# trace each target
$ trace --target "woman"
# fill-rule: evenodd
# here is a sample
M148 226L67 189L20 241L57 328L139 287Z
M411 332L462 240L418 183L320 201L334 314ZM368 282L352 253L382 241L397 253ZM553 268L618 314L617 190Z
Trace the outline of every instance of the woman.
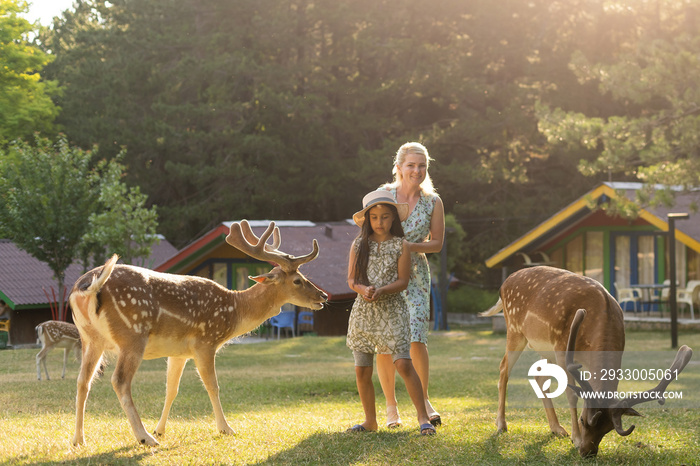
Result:
M436 426L441 425L441 416L431 405L428 394L429 376L429 361L427 345L430 310L430 273L426 253L436 253L441 251L443 244L445 227L444 222L444 206L434 188L428 172L430 157L428 151L421 143L410 142L401 146L397 152L393 169L394 181L380 188L390 191L397 203L405 203L409 205L409 217L402 223L411 256L411 274L408 288L403 292L410 311L411 343L410 354L422 384L427 412L432 424ZM395 427L401 425L395 394L395 369L390 356L377 354L377 369L380 382L387 402L387 427Z

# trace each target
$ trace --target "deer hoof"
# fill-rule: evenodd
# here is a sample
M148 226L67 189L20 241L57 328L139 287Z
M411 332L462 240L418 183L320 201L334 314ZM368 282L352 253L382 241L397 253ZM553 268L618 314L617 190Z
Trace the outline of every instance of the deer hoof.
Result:
M219 430L220 433L226 435L235 435L235 431L229 426L225 426L225 427Z

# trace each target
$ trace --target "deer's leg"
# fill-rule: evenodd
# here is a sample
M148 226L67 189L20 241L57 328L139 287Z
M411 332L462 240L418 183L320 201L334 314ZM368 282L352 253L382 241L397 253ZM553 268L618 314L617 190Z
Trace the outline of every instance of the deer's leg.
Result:
M134 376L139 367L142 360L143 350L126 349L122 348L119 354L112 378L113 389L117 395L121 405L126 414L134 434L138 442L144 445L151 446L157 446L159 443L146 430L136 409L132 399L131 386Z
M551 398L546 397L542 399L542 400L549 425L551 432L559 436L568 436L568 432L561 426L557 417L555 409L552 402ZM543 393L545 392L549 392L549 389L545 390L542 389L544 382L550 377L534 377Z
M36 355L37 373L38 380L41 380L41 365L43 364L44 369L46 374L46 379L50 381L49 375L46 364L46 357L51 348L44 346L38 354Z
M510 373L512 368L519 358L526 344L526 340L523 335L512 334L508 333L506 347L506 352L500 364L500 371L498 387L498 395L499 399L496 423L498 432L502 432L507 431L507 425L505 419L505 411L507 392L507 385Z
M209 395L212 405L216 421L217 429L221 433L233 435L235 434L234 430L230 427L225 418L219 396L219 389L215 366L215 350L206 350L197 352L194 359L201 379Z
M186 358L180 358L168 357L167 375L166 396L162 414L154 433L158 436L162 436L165 432L165 427L172 404L178 393L181 377L185 367L187 360Z
M67 364L68 355L70 350L70 347L66 347L65 349L64 347L63 369L61 378L64 379L65 379L66 368Z
M101 360L103 352L103 347L97 347L93 344L84 344L80 370L77 380L76 411L76 426L72 444L77 446L78 445L84 444L84 418L86 402L89 394L90 386L96 370L97 366Z
M577 411L578 398L574 391L567 387L565 392L567 399L572 422L571 433L571 441L577 449L581 443L581 434ZM566 367L566 351L558 351L556 354L556 359L558 364L563 367ZM568 384L572 386L576 386L576 382L570 373L567 370Z

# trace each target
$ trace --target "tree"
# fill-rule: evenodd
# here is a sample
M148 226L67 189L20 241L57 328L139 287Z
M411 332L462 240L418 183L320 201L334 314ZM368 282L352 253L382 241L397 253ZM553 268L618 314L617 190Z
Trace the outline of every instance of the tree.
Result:
M101 162L95 169L90 165L96 151L85 151L68 145L65 137L60 137L55 144L47 139L36 136L34 146L22 141L13 142L6 151L0 151L0 234L12 240L17 246L48 265L55 275L59 290L59 318L65 321L64 300L65 270L78 256L87 240L101 240L113 247L120 241L152 241L143 235L154 231L155 211L146 211L141 205L144 201L136 189L126 190L121 181L121 166L112 162ZM133 238L128 238L121 230L125 224L138 232ZM122 244L127 256L134 252Z
M59 293L59 320L65 320L63 305L65 300L64 291L65 270L74 260L80 243L88 227L89 216L95 210L97 198L95 187L96 179L90 167L91 153L69 147L65 139L60 139L54 147L49 140L37 137L35 147L21 141L13 142L5 153L0 152L0 218L2 233L35 258L46 263L53 272L58 283Z
M639 32L661 24L659 39L671 44L684 24L690 38L695 34L680 0L660 0L652 2L593 0L468 0L356 0L348 3L329 0L148 0L77 0L51 30L42 32L41 44L57 58L44 71L66 86L57 102L63 110L58 120L73 143L85 149L97 143L103 156L111 160L125 146L130 185L138 185L160 209L163 233L179 247L221 221L242 218L333 220L348 217L363 194L388 180L395 149L408 140L424 141L436 159L430 170L448 213L453 213L467 233L465 252L478 275L486 257L591 188L592 182L577 166L595 166L599 150L559 143L556 132L543 126L558 116L554 110L544 118L542 108L581 113L589 118L644 114L660 103L658 98L643 106L626 96L612 100L610 91L599 92L597 73L596 63L611 67L639 45ZM626 80L622 69L614 82L630 89L641 84ZM686 146L692 145L692 118L684 121ZM693 54L683 53L676 58L692 62Z
M119 161L123 155L123 150L118 158L109 162L103 160L97 165L97 170L101 175L99 182L98 210L89 216L89 228L83 238L81 249L81 256L86 267L90 258L93 266L103 263L107 255L118 254L123 262L132 265L137 258L144 260L150 256L152 244L158 241L156 230L158 225L156 207L146 208L147 196L141 192L139 187L129 187L123 182L124 174L124 167ZM149 266L153 264L139 264Z
M644 182L647 189L639 191L638 205L672 202L671 190L658 190L655 185L678 186L691 190L700 186L700 53L700 37L698 33L698 17L700 9L695 2L669 1L635 5L634 16L628 14L628 21L635 23L635 34L630 34L611 57L591 57L582 51L574 55L570 64L580 82L597 84L599 93L618 103L616 110L608 113L590 111L584 112L541 105L538 112L540 130L552 145L559 145L571 150L586 150L591 156L579 162L579 171L588 176L602 175L609 178L616 177ZM610 208L619 214L628 211L634 216L635 209L614 203Z
M52 132L54 119L58 113L58 109L50 98L58 94L57 82L42 80L40 73L53 57L30 43L28 35L35 31L35 27L17 15L27 11L27 3L22 0L0 0L0 146L14 139L30 137L34 131Z

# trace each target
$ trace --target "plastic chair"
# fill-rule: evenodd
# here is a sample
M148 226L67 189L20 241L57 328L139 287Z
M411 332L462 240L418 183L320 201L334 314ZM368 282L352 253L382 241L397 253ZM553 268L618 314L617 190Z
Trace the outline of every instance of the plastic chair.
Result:
M698 301L699 296L700 292L700 281L689 281L685 289L678 289L676 294L677 296L677 303L679 304L684 303L689 305L691 319L695 320L694 319L694 303Z
M280 335L281 329L291 329L293 338L295 335L295 319L296 315L295 311L281 311L278 315L274 316L269 319L271 325L273 329L277 327L277 339L280 339Z
M638 305L641 300L641 293L638 289L632 288L623 288L619 287L617 281L614 284L616 290L617 298L618 302L623 310L626 310L624 303L629 302L633 303L633 310L636 314L638 310Z
M301 334L302 330L302 325L305 330L313 331L314 320L314 316L313 312L309 311L302 311L298 313L297 324L297 333Z
M10 333L10 327L11 321L9 320L0 320L0 331L8 332L7 333L7 346L11 346Z

